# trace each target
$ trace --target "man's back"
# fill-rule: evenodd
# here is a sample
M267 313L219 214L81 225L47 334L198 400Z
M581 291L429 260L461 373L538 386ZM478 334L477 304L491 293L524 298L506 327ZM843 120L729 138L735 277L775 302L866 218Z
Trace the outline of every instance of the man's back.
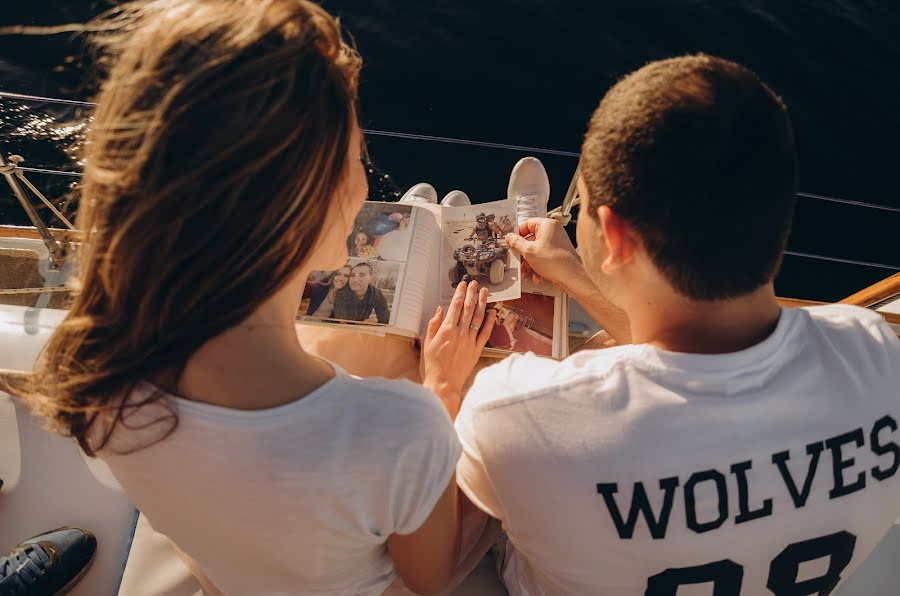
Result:
M900 430L900 342L875 314L851 307L831 306L783 311L776 331L762 343L737 353L718 355L676 354L641 345L578 354L561 363L529 356L511 359L480 374L456 423L465 450L457 472L460 485L475 503L502 520L511 542L503 575L512 594L676 594L679 585L703 584L703 593L728 594L826 594L870 553L900 512Z

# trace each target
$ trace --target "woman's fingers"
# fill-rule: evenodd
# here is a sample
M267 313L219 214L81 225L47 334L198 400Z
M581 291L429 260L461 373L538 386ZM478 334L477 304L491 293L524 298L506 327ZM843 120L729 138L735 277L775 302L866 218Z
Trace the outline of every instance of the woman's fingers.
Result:
M443 308L439 305L436 310L434 315L429 322L426 329L426 336L425 341L429 342L433 339L441 325L443 318Z
M479 351L484 348L492 332L496 319L497 312L495 309L491 309L486 316L484 322L479 331L476 340L476 345Z
M488 292L487 288L482 288L478 293L477 303L471 321L469 329L472 334L475 334L479 329L484 321L487 304L487 300Z
M461 314L468 286L467 282L461 281L457 286L453 297L447 311L444 321L448 327L453 327L458 326L460 314Z
M473 324L473 316L478 305L479 298L478 291L478 285L477 281L472 281L469 285L466 292L463 311L459 321L459 330L462 334L470 330L469 326Z

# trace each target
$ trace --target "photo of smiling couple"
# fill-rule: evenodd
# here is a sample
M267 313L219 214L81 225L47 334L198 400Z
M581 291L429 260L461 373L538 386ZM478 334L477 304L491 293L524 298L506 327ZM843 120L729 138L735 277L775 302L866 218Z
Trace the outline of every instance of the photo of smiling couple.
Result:
M350 259L343 267L332 272L314 272L307 281L304 291L304 300L301 304L300 311L311 317L326 319L384 324L389 323L391 310L400 264L381 261L373 262L357 259Z

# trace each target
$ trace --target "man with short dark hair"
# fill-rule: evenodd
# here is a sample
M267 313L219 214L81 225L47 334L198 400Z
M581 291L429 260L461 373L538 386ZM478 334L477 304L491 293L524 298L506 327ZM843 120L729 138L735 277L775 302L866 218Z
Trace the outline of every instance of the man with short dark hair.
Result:
M373 317L379 324L387 324L390 319L390 312L388 308L386 298L381 290L373 285L374 268L369 262L361 262L352 267L348 284L336 292L332 318L353 321L366 321Z
M673 596L695 583L706 594L828 594L869 554L900 513L900 342L876 313L848 306L780 309L772 286L787 239L794 205L796 170L792 129L783 103L750 70L711 56L693 56L651 63L614 85L594 114L583 146L577 255L561 227L549 219L529 219L509 241L537 275L575 296L618 342L635 344L576 354L563 361L516 355L479 373L455 423L464 449L456 474L461 488L476 505L502 521L508 540L500 551L501 573L511 594L596 594Z

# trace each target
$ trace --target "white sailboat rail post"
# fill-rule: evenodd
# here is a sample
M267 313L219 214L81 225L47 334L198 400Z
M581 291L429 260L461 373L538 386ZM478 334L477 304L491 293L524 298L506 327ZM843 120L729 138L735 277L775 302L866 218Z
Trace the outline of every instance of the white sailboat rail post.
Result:
M74 230L76 229L73 223L54 206L38 188L28 180L21 168L16 171L16 175L22 183L26 185L38 199L42 201L46 207L50 209L53 214L70 230Z
M564 226L568 225L572 219L571 212L572 208L580 204L580 200L577 189L577 181L580 174L581 162L581 158L579 155L579 160L563 200L561 206L552 210L548 213L548 217L552 218Z
M9 161L0 153L0 170L32 224L36 228L48 250L50 263L53 268L58 268L63 262L65 258L65 251L63 247L50 232L43 222L34 206L28 198L17 177L19 165L24 159L17 155L10 155Z

